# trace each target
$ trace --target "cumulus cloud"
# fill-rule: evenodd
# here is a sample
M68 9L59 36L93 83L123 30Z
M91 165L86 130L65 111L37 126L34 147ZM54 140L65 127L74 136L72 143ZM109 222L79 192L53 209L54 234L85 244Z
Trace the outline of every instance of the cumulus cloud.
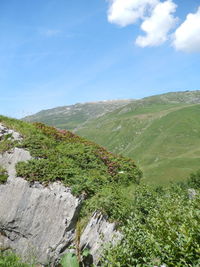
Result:
M176 10L177 7L175 3L174 3L170 0L167 1L158 3L153 10L151 16L145 19L143 23L141 25L141 29L147 34L144 36L139 36L136 41L137 45L142 47L151 46L157 46L163 44L168 38L169 33L174 26L176 25L177 19L178 18L175 18L173 14Z
M173 44L176 49L185 52L190 52L188 53L196 52L200 52L200 7L199 7L196 13L192 13L188 14L186 20L179 26L174 35L174 39Z
M123 27L134 23L139 19L141 19L156 6L159 2L159 0L109 0L110 4L110 6L108 12L108 20L109 22L117 24Z
M105 0L109 2L108 17L108 21L123 27L140 22L141 23L140 27L143 32L144 30L145 35L139 35L136 39L136 45L141 47L154 46L158 46L170 39L175 49L185 52L200 52L200 5L196 13L192 13L188 14L184 22L177 28L173 34L172 33L173 28L176 26L178 19L174 14L176 12L177 6L174 2L174 0Z
M167 0L163 2L159 0L109 0L110 4L108 12L108 21L119 25L123 27L132 24L136 23L139 19L142 21L141 28L147 34L144 36L139 36L136 41L136 44L142 47L149 46L157 46L163 43L168 39L168 35L170 31L175 25L177 20L173 14L176 10L177 7L173 0Z

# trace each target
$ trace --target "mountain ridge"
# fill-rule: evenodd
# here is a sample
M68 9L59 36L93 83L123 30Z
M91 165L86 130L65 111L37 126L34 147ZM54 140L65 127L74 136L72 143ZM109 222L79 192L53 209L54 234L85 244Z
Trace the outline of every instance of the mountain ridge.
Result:
M57 128L73 130L79 125L79 127L84 124L89 120L93 118L97 118L104 115L106 113L114 110L129 103L134 100L124 99L126 100L110 100L94 102L79 103L73 104L75 105L62 106L51 109L43 110L35 114L36 115L27 116L22 120L27 121L39 121L45 123L49 125L55 125L55 122Z
M200 159L198 149L200 146L200 140L198 134L200 131L199 109L200 105L200 90L195 91L173 92L142 98L144 99L132 101L126 105L120 107L108 112L101 116L89 119L79 126L77 123L73 130L79 135L87 138L105 147L110 151L124 155L135 159L144 172L147 181L155 183L165 184L166 182L185 179L191 172L198 170ZM56 118L53 125L57 127ZM193 135L193 131L197 131L197 135Z

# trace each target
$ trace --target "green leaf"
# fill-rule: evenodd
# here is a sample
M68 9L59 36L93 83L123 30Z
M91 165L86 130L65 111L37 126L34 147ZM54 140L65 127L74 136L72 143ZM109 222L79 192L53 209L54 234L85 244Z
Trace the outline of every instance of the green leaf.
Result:
M71 253L66 253L68 254L65 254L61 260L61 266L64 267L79 267L79 263L78 262L77 257L76 255Z

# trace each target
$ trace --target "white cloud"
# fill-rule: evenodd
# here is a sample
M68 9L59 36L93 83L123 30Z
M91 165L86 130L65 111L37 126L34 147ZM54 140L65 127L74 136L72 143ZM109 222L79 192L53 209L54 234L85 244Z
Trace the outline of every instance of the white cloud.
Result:
M199 7L196 13L192 13L188 14L186 19L180 26L176 31L174 35L174 40L173 44L176 49L182 51L191 53L194 52L200 52L200 7Z
M142 47L151 46L157 46L163 44L168 39L170 30L176 25L177 19L173 15L177 8L176 4L171 1L172 0L166 0L168 1L158 3L153 10L151 16L143 20L145 21L141 24L141 28L145 33L146 31L146 36L139 36L136 41L137 45Z
M149 12L159 3L159 0L109 0L110 4L110 6L108 12L108 20L109 22L117 24L123 27L134 23L139 19L143 18Z
M171 31L176 26L178 19L174 14L176 12L177 6L174 2L174 0L105 0L109 2L108 17L108 22L116 24L122 27L140 22L141 22L141 30L145 32L145 35L139 35L136 39L136 44L141 47L154 46L158 46L164 43L170 38L175 49L185 52L200 52L200 5L196 13L192 13L188 14L186 19L176 30L172 35Z
M168 38L169 33L175 25L177 20L173 14L176 10L177 7L173 0L167 0L163 2L159 0L109 0L110 6L108 12L108 21L119 25L123 27L132 24L136 23L138 19L142 19L141 29L147 34L144 36L139 36L136 41L136 44L142 47L151 46L157 46L165 42Z

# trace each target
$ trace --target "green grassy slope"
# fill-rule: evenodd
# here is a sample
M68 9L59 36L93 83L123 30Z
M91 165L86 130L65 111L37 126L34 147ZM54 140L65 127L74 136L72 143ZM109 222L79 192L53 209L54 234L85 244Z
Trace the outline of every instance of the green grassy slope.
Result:
M66 119L71 119L77 126L73 128L78 134L106 147L110 151L134 158L144 172L145 178L148 182L164 184L176 180L181 180L188 176L188 174L199 168L199 150L200 140L198 135L200 128L199 108L200 100L200 91L185 91L187 92L166 93L168 94L158 95L131 102L126 105L112 111L106 112L103 116L88 119L84 124L80 124L70 116ZM57 124L52 122L52 126Z
M117 116L110 114L106 118L104 117L92 122L85 128L79 130L78 133L100 144L102 144L112 151L136 158L138 164L142 167L146 180L150 182L162 184L170 181L179 180L187 177L189 173L199 168L200 162L200 105L191 105L187 106L178 104L180 105L172 105L152 106L146 113L146 108L137 110L126 114L124 113Z

